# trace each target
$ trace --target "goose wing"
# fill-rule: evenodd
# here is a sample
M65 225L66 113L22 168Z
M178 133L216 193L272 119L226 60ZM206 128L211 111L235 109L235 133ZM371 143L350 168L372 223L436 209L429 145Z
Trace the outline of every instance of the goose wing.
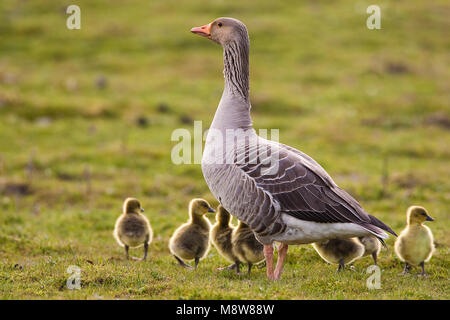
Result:
M223 166L222 176L227 177L229 184L224 187L233 192L219 193L225 197L231 195L234 199L223 199L229 203L230 210L240 219L247 223L255 232L264 233L274 233L284 226L273 226L281 214L285 213L298 219L322 223L354 223L360 225L376 235L384 238L388 236L382 230L395 234L389 227L376 218L366 213L355 199L339 187L320 165L307 155L291 147L275 142L259 138L257 143L249 144L235 150L234 164ZM251 212L241 212L242 207L249 207Z

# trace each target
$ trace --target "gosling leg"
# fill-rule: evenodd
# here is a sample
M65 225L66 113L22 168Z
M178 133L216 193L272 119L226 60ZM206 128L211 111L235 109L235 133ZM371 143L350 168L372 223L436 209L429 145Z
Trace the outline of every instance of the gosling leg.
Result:
M236 274L238 274L239 276L240 272L240 262L236 262L235 265Z
M428 276L428 275L425 270L425 267L424 262L423 260L420 264L420 265L422 269L422 272L418 275L424 276L424 277Z
M377 265L377 252L376 251L372 253L373 261L374 259L374 264Z
M248 263L248 270L247 274L250 275L252 267L252 263Z
M126 254L126 259L129 260L129 246L127 245L124 246Z
M340 261L339 259L339 265L337 271L337 272L341 272L341 271L345 270L345 266L344 261L342 258Z
M405 264L403 272L400 274L404 275L408 274L411 268L411 267L406 261Z
M146 260L148 252L148 244L147 240L144 244L144 255L142 259L144 261Z
M175 255L173 255L181 266L185 268L192 269L192 265L191 267L189 264L187 264L181 259Z
M197 257L195 259L195 270L197 270L199 262L200 259Z

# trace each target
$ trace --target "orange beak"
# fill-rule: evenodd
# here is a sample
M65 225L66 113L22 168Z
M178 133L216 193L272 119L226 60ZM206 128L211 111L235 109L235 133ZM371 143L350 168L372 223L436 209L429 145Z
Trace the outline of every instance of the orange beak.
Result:
M190 30L191 32L199 35L205 37L210 37L211 35L210 30L211 32L211 27L212 23L199 27L195 27Z

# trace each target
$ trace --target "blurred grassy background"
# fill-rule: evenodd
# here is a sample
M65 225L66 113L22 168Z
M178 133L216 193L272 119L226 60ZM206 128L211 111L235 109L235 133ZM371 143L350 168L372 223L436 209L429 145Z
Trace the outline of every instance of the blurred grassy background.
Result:
M75 1L81 8L81 30L66 29L68 1L4 0L0 1L0 298L119 298L224 299L228 298L283 299L326 298L349 299L381 298L450 299L449 276L450 132L449 1L378 1L382 14L382 30L366 29L366 8L374 1L201 1L173 0L157 1L119 0ZM388 240L389 250L381 251L382 290L369 291L365 286L367 258L355 263L356 270L335 275L335 266L326 265L310 246L291 247L282 281L275 283L266 282L264 270L256 270L250 277L213 271L225 263L213 248L196 273L180 270L168 253L167 242L175 227L186 219L189 199L202 196L216 205L202 177L200 165L173 165L170 158L172 131L177 128L193 129L192 121L202 119L205 130L210 124L223 88L221 47L189 33L191 27L208 23L218 16L232 16L247 23L251 39L251 95L255 128L280 128L280 141L302 150L317 160L341 186L355 196L365 208L399 232L404 226L406 208L413 203L425 206L436 221L429 224L436 236L437 252L427 266L430 278L400 277L401 263L393 254L393 238ZM128 262L112 237L112 229L125 197L139 197L156 233L147 263ZM66 268L74 263L82 268L82 290L65 290Z

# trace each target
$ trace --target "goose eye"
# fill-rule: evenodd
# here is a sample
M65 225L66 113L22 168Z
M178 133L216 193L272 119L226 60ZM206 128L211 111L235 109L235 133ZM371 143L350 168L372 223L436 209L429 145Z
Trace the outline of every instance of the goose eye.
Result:
M222 27L222 23L220 21L218 24L219 27Z

